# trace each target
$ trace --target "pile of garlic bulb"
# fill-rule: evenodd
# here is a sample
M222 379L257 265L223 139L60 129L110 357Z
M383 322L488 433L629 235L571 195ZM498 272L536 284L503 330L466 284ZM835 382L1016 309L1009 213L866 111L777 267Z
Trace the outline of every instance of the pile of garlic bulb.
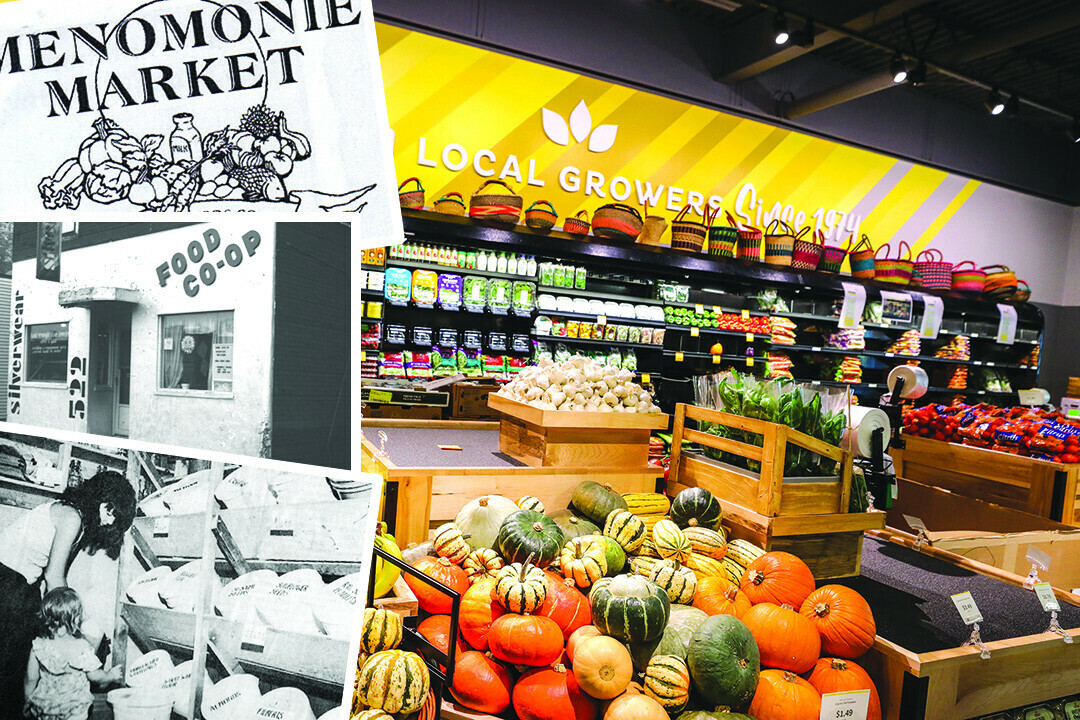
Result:
M662 411L653 402L651 394L632 381L634 372L611 365L605 365L578 355L562 362L555 362L545 357L540 359L539 364L523 369L516 378L499 391L499 395L545 410L655 414Z

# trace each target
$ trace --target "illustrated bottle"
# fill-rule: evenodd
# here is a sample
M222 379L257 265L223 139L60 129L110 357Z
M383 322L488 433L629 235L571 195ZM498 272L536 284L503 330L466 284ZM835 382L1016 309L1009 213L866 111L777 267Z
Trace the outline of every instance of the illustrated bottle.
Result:
M173 116L174 129L170 136L170 149L173 163L177 163L183 161L198 162L203 159L203 152L201 135L193 124L193 115L189 113L178 113Z

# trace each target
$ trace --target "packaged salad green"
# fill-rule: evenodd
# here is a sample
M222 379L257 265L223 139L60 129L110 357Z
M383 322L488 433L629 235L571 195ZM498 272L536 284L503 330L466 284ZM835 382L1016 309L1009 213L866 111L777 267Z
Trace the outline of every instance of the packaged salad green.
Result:
M385 271L384 282L384 296L389 303L396 304L406 304L412 296L412 272L403 268L389 268Z
M418 304L431 305L436 301L438 286L438 272L427 270L417 270L412 273L412 300Z
M513 282L513 300L512 305L515 313L522 314L527 314L531 313L535 305L535 301L536 289L534 284L530 282L520 281Z
M511 305L512 297L512 284L510 280L502 279L491 279L488 284L488 296L487 303L493 312L500 312L505 313Z
M637 371L637 362L636 353L631 349L623 353L622 364L622 368L628 370L633 371Z
M482 277L472 276L464 277L464 297L463 301L466 306L473 307L482 307L486 304L487 296L487 279Z

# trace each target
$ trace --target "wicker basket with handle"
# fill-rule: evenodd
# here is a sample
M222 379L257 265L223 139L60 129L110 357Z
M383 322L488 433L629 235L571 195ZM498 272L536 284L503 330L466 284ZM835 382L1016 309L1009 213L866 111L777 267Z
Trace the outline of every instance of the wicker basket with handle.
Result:
M731 225L714 225L709 228L708 235L708 251L710 255L725 258L731 258L735 257L736 247L738 240L738 228Z
M1029 284L1024 280L1017 280L1018 286L1016 291L1011 298L1012 301L1017 302L1027 302L1031 296L1031 289Z
M664 217L657 215L649 215L649 207L647 203L644 206L644 217L642 229L636 241L638 244L658 246L664 245L663 235L667 228L667 222Z
M767 264L782 267L791 267L795 237L788 226L779 220L773 220L766 229L764 236L764 252L763 261Z
M819 230L818 234L823 250L821 259L818 266L818 270L831 273L839 273L848 254L846 248L829 246L824 245L825 238L823 233Z
M450 192L436 200L433 207L435 211L444 214L459 216L464 216L466 213L466 207L461 193L457 192Z
M761 250L763 234L759 229L742 225L734 219L730 213L725 213L729 223L737 228L738 238L736 248L737 259L757 262L761 260Z
M413 209L419 209L423 208L425 200L425 192L420 180L416 177L410 177L403 181L399 186L399 203L402 208ZM410 183L414 183L415 187L410 190L405 189Z
M520 218L523 202L521 196L517 195L510 186L502 181L493 179L486 181L470 198L469 216L475 219L498 223L516 224ZM498 188L506 192L497 192Z
M602 206L595 211L593 217L593 236L625 242L634 242L642 230L643 221L639 212L633 207L619 203L610 203Z
M545 230L553 227L558 217L556 212L552 204L544 199L533 203L525 210L525 224L531 228Z
M581 235L588 235L590 230L590 224L588 212L585 210L580 210L573 217L565 218L563 226L563 231L570 234Z
M890 257L891 249L888 243L879 248L875 254L874 272L876 280L901 285L908 285L911 279L914 264L910 257L910 246L902 240L898 245L897 258ZM881 250L885 250L885 257L881 258L876 257Z
M928 289L949 290L952 285L952 273L953 267L952 263L944 261L942 253L935 249L928 249L920 252L914 264L910 285L924 287Z
M796 234L793 249L791 268L799 270L816 270L823 256L824 246L816 242L817 238L811 235L809 240L803 239L803 235L811 231L808 225Z
M875 252L868 236L864 233L859 240L849 249L848 256L850 263L852 277L864 279L871 279L875 277Z
M695 252L699 252L703 249L711 217L709 207L705 208L704 222L699 222L686 218L692 206L687 203L672 222L672 248Z
M985 271L976 267L972 261L964 261L955 265L952 272L952 289L956 291L975 294L982 293L985 286L986 279L986 275ZM972 267L966 269L967 264Z
M986 279L983 291L984 296L994 299L1008 299L1015 293L1018 287L1018 283L1015 273L1006 266L1002 265L989 265L981 268L986 274Z

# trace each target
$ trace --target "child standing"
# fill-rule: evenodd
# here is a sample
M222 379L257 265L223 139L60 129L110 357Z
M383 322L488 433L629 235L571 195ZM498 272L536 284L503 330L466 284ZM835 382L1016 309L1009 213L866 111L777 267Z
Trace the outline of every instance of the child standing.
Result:
M42 634L33 641L24 684L27 715L37 720L86 720L93 699L89 683L105 684L122 680L121 668L105 671L88 642L82 638L80 631L83 615L83 605L77 593L70 588L62 587L50 591L43 597L41 608Z

